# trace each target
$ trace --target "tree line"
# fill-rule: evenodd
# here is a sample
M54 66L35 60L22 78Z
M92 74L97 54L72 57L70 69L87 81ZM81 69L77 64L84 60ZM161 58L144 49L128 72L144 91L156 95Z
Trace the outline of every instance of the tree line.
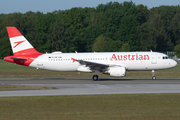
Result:
M173 51L175 47L180 44L180 6L161 6L149 9L145 6L141 4L136 6L132 1L130 2L125 2L121 3L117 2L110 2L106 4L101 4L94 8L85 8L77 7L67 10L63 10L55 11L51 13L44 14L40 12L35 12L29 11L23 14L22 13L0 14L0 58L3 58L5 56L12 55L12 51L10 45L8 35L6 30L6 26L13 26L17 27L20 31L29 41L35 48L37 50L43 53L48 52L48 53L56 51L67 52L89 52L94 51L98 52L129 51L150 51L150 50L162 52L167 51Z

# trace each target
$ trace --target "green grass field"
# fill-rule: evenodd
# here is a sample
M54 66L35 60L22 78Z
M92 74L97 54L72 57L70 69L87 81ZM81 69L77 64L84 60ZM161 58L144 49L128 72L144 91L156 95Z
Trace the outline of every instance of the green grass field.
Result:
M11 63L1 60L0 61L0 78L92 78L92 77L94 73L82 73L78 74L78 72L57 72L53 71L41 70L24 66L22 66ZM178 63L178 64L175 68L164 70L155 71L157 79L158 78L180 78L180 63ZM121 77L124 78L151 78L152 76L152 75L151 71L127 71L126 73L126 77ZM99 75L99 78L115 78L108 75L101 74L97 74Z
M76 96L78 95L72 96L54 96L32 97L4 97L0 98L0 120L179 120L180 116L180 94L132 94L130 95L84 95Z

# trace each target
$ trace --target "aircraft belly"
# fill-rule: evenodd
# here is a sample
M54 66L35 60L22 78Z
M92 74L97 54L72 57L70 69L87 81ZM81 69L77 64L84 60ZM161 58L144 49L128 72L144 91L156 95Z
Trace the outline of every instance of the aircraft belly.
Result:
M76 65L69 62L60 62L56 61L50 62L48 60L48 63L47 61L45 65L44 63L45 69L56 71L76 71L77 67Z
M39 69L43 69L55 71L75 71L77 70L77 66L79 65L68 62L51 61L45 60L43 62L39 60L40 59L36 59L28 66L33 67ZM42 64L43 63L43 66Z
M137 62L128 63L128 70L133 70L131 71L140 70L140 71L143 70L153 70L151 69L155 67L151 65L148 64L151 62L147 61L139 61Z

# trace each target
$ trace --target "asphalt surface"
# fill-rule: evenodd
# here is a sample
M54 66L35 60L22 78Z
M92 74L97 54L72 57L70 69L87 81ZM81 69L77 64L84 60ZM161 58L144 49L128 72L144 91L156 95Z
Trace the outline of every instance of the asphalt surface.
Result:
M42 86L55 87L58 89L46 90L33 90L5 91L0 91L0 97L11 96L39 96L60 95L82 95L101 94L126 94L147 93L180 93L180 79L159 79L155 80L149 79L99 79L98 81L94 81L90 79L74 79L54 78L27 78L29 79L21 78L0 78L0 85L21 85L38 86Z
M93 81L92 79L73 79L57 78L0 78L0 83L1 85L6 84L180 84L180 78L172 79L173 78L165 79L158 79L154 80L150 79L142 79L138 78L134 79L107 79L109 78L102 79L102 78L97 81Z

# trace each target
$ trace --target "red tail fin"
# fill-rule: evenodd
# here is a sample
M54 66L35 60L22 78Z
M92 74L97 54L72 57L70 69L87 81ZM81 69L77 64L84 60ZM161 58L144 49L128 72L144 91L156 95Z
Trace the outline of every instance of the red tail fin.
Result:
M14 56L8 56L4 58L4 60L10 62L22 65L29 66L34 60L35 59L39 56L43 54L39 52L34 49L33 47L28 41L19 31L16 27L7 27L7 31L9 36L10 41Z
M34 49L34 48L28 41L19 31L16 27L7 27L6 26L9 37L12 49L14 55L24 55L39 54L43 54L39 52Z

